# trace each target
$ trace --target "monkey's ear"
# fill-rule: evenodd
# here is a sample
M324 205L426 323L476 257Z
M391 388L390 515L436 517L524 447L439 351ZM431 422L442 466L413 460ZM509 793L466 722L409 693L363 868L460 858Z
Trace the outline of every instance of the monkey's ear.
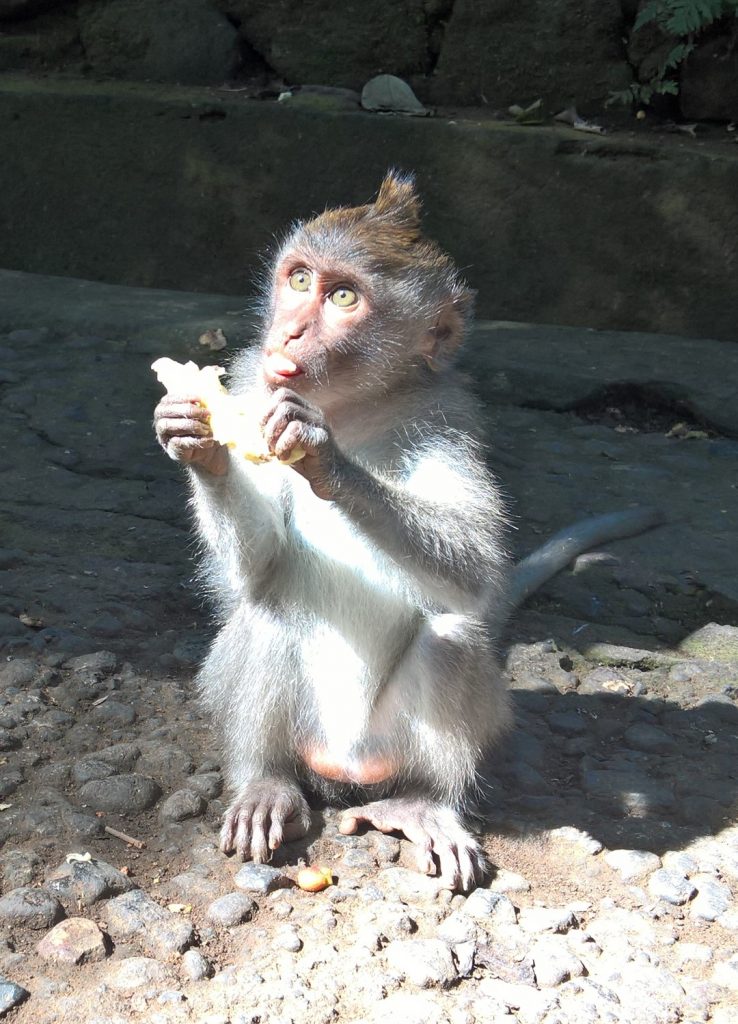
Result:
M414 176L392 169L386 175L380 187L379 192L373 206L373 212L378 215L389 217L396 221L401 222L405 228L418 232L420 227L420 201L415 190L415 183Z
M449 299L440 312L435 324L426 330L420 340L419 353L433 372L438 372L451 363L463 341L467 322L470 317L473 300L473 293L467 291L454 299Z

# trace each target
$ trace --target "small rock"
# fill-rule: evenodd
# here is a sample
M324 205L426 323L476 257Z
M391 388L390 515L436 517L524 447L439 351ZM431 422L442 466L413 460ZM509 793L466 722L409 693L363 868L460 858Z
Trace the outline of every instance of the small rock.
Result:
M348 849L343 856L342 862L345 867L351 869L356 872L359 876L364 876L375 871L377 864L375 858L369 851L361 849Z
M515 924L517 919L515 908L508 897L500 893L491 891L487 889L477 888L470 893L462 908L462 912L473 918L480 920L492 921L496 924Z
M675 954L680 964L691 963L708 964L713 960L714 956L713 951L710 946L702 943L679 942L675 948Z
M685 877L687 877L695 873L699 870L699 866L697 862L694 858L683 852L679 851L668 851L662 857L662 862L664 867Z
M0 667L0 689L4 689L7 687L23 687L32 682L33 682L40 668L35 661L31 659L17 658Z
M37 951L42 958L61 963L79 964L103 960L107 954L105 935L94 921L83 918L70 918L59 923L40 940L36 947Z
M440 924L437 930L437 937L452 946L470 941L475 941L478 937L478 929L469 915L465 914L462 909L451 914Z
M2 874L3 888L6 892L10 890L29 885L40 877L43 865L41 860L35 852L24 850L8 850L0 856L0 873Z
M215 799L222 794L224 786L222 777L219 773L211 772L194 774L187 779L187 789L191 790L207 800Z
M625 673L614 667L608 666L601 666L583 676L577 694L594 694L628 696L635 696L635 682Z
M396 76L388 74L380 74L369 80L362 89L361 96L361 105L365 110L380 112L398 112L418 116L426 116L430 113L417 98L408 84Z
M602 851L603 845L600 841L591 836L588 832L578 829L572 826L563 826L549 831L549 836L555 840L560 840L572 844L583 853L589 856L595 855Z
M489 890L499 893L511 893L528 892L531 888L530 882L521 875L511 871L508 871L502 868L497 868L494 879L489 884Z
M110 675L117 669L119 662L118 656L112 652L104 650L71 658L64 662L64 667L85 675L97 674L101 677Z
M207 807L203 797L189 788L177 791L164 801L160 809L160 816L163 821L178 822L202 815Z
M51 893L64 902L89 907L101 900L116 896L136 888L132 879L104 861L94 859L87 861L65 861L51 872L46 879L46 887Z
M169 979L169 972L163 963L148 957L128 957L114 964L110 964L106 970L106 984L119 991L133 991L144 986L154 986L164 984Z
M572 910L565 908L530 907L521 909L519 919L520 926L525 931L531 933L547 932L564 933L577 924Z
M80 787L91 781L101 780L116 774L117 770L114 766L102 760L98 760L94 759L87 759L77 762L73 765L71 770L72 778L76 786Z
M162 908L141 890L136 889L110 900L105 909L109 933L116 939L135 935L150 955L163 959L174 959L188 948L194 940L194 929L188 920Z
M365 1021L369 1024L385 1024L389 1021L394 1021L400 1024L448 1024L449 1019L435 999L420 993L407 993L403 992L393 994L377 1002L370 1014L369 1018L361 1018L361 1024ZM477 1016L477 1021L489 1021L489 1024L498 1024L494 1019Z
M18 926L39 930L50 928L64 917L64 910L57 899L45 889L23 886L10 891L0 899L0 921L9 927Z
M225 927L234 927L252 918L257 909L257 904L244 892L231 892L213 901L208 907L206 913L208 920L215 924Z
M279 869L268 865L247 863L238 871L233 880L235 885L240 889L265 895L277 889L289 887L292 883L288 876Z
M136 814L153 806L161 795L161 788L152 778L135 773L119 775L104 779L90 781L80 788L80 798L84 804L98 810L125 815Z
M565 940L561 940L556 936L548 936L538 940L531 949L530 954L532 958L536 981L540 988L553 988L574 977L579 977L585 973L584 966L579 958L572 954L566 946Z
M211 977L214 972L212 965L198 949L189 949L184 953L180 962L181 972L187 980L194 981L199 981Z
M691 634L679 644L679 649L694 657L711 661L721 661L729 663L738 663L738 627L709 623Z
M412 983L421 988L436 987L447 987L457 979L457 972L449 945L439 939L410 939L408 940L394 940L387 945L385 952L388 967L397 971Z
M378 881L382 889L389 892L403 900L410 902L420 899L435 900L439 890L438 879L409 869L398 867L390 867L380 871Z
M90 755L88 759L106 763L121 772L131 772L140 755L140 747L133 743L120 743L99 750Z
M738 992L738 954L721 963L716 964L712 974L712 978L715 983L734 992Z
M624 736L625 743L633 749L649 753L658 753L665 754L674 752L677 748L677 743L675 739L662 729L646 723L636 722L625 731Z
M292 927L284 927L277 931L273 941L274 948L281 949L291 952L299 952L302 947L302 942L296 929Z
M731 891L726 884L718 881L708 875L698 874L691 879L696 887L698 893L690 905L690 913L692 917L708 921L714 921L727 911L731 903Z
M618 849L606 852L604 859L609 866L618 871L623 881L631 881L647 875L661 867L661 859L652 852L637 850Z
M16 1006L20 1005L31 994L26 989L19 985L7 980L0 975L0 1015L4 1015L9 1010Z
M649 878L648 889L650 895L658 899L662 899L673 905L679 906L689 901L696 892L695 886L681 875L676 872L662 868L654 872Z
M589 725L587 721L579 712L573 711L569 711L553 712L548 715L547 720L552 731L558 733L568 736L578 736L588 731Z

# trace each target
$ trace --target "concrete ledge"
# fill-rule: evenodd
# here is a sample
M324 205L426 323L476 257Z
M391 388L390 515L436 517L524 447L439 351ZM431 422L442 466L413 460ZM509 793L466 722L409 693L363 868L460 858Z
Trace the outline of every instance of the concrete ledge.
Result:
M331 109L325 97L314 97L315 104L258 102L217 90L8 77L0 78L0 267L133 285L243 294L250 292L259 252L293 219L332 204L366 201L390 164L416 170L427 211L427 228L453 255L479 293L479 314L495 318L734 339L738 337L737 249L738 245L738 147L671 136L587 136L565 128L523 128L470 116L415 119Z

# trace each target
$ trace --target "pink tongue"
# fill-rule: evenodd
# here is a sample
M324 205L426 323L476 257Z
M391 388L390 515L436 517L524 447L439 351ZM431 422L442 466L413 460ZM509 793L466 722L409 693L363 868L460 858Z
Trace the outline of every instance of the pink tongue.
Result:
M275 352L267 356L266 362L269 370L274 373L284 376L292 376L297 375L300 371L299 367L286 356L279 352Z

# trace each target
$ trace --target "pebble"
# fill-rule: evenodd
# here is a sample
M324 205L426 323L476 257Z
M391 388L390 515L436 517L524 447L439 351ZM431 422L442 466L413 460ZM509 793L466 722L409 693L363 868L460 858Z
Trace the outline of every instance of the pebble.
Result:
M489 890L499 893L521 893L530 891L531 887L531 883L523 876L515 872L509 871L503 868L497 868L495 872L495 876L489 884Z
M525 931L531 933L547 932L564 933L576 925L576 920L572 910L564 908L529 907L521 909L519 916L520 927Z
M559 840L569 843L586 855L593 856L601 852L603 848L603 844L598 840L593 837L587 832L576 828L572 826L563 826L549 831L549 836L555 840Z
M677 743L673 736L657 726L641 722L636 722L626 730L623 738L629 747L647 753L668 754L677 750Z
M105 980L107 985L119 991L128 992L147 986L164 984L170 977L168 968L157 959L140 956L124 958L108 967Z
M38 670L38 665L36 661L31 659L18 658L0 666L0 690L10 687L23 687L33 682L36 677Z
M215 799L222 794L224 787L223 778L220 773L212 772L205 772L190 776L187 781L187 789L192 791L207 800Z
M137 814L153 806L161 795L161 788L152 778L135 773L111 776L113 777L88 782L81 787L79 794L82 803L96 810L125 815Z
M374 1006L368 1019L369 1024L385 1024L389 1021L394 1021L398 1024L449 1024L449 1019L436 1000L421 993L407 993L403 992L391 995ZM486 1018L478 1018L488 1024L494 1024L494 1022ZM362 1024L358 1020L355 1024Z
M257 905L245 892L231 892L213 901L206 910L206 917L211 923L227 927L234 927L252 918L257 909Z
M144 950L152 956L172 960L185 951L194 942L194 929L187 919L164 909L141 890L135 889L109 901L105 910L108 930L115 940L132 936L137 938Z
M182 956L180 963L181 972L186 979L193 981L200 981L212 976L213 972L213 966L202 953L196 949L188 949Z
M30 993L23 987L0 976L0 1015L4 1015L7 1011L19 1005L29 997Z
M0 921L9 927L20 926L37 930L48 929L64 917L63 907L56 897L45 889L23 886L10 891L0 899Z
M738 993L738 955L734 955L729 959L720 963L716 964L713 970L712 978L715 983L728 989L732 992Z
M96 962L105 959L108 952L108 946L105 935L95 922L84 918L68 918L59 923L40 940L36 947L37 951L42 958L56 962L77 965L89 962Z
M274 948L296 953L301 950L303 943L296 929L288 926L289 927L283 927L277 931L273 943Z
M4 852L0 857L0 872L2 876L4 890L6 891L29 885L41 875L43 865L39 856L33 851L11 849Z
M450 948L447 944L439 939L392 940L385 949L386 964L389 968L398 972L410 982L420 988L437 987L447 987L456 981L458 975Z
M258 893L265 895L277 889L292 886L290 878L277 868L262 864L249 863L242 866L233 879L234 884L240 889L250 892Z
M623 881L631 881L645 876L657 870L661 865L661 860L657 855L651 852L638 850L618 849L606 852L604 859L607 864L619 873Z
M697 888L697 894L690 905L690 913L692 917L707 921L714 921L726 913L731 904L731 889L724 883L716 880L709 875L699 874L694 876L691 880Z
M176 791L161 804L159 813L162 821L178 822L201 816L206 808L206 801L201 795L188 788Z
M517 919L515 907L508 897L503 894L485 889L477 888L470 893L463 906L463 913L478 920L487 920L496 924L515 924Z
M134 881L111 865L101 860L94 859L87 861L73 860L64 862L48 874L45 885L48 890L63 902L88 907L102 900L116 896L136 888Z
M648 890L650 895L658 899L662 899L673 905L679 906L688 902L697 891L694 885L683 876L675 871L662 868L654 872L650 877L648 883Z

